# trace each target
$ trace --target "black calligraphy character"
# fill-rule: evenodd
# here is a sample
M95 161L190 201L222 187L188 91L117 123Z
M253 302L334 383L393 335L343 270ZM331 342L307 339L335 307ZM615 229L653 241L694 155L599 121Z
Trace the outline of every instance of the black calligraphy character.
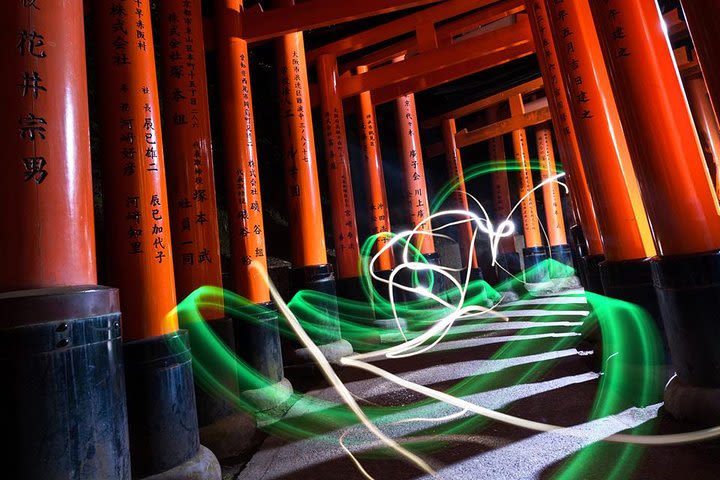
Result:
M23 159L23 163L25 168L25 181L28 181L33 178L38 185L44 181L48 174L48 172L44 169L47 163L44 157L37 156L35 157L28 157Z
M41 10L40 9L36 4L37 0L23 0L23 7L29 8L33 8L37 10Z
M163 219L162 215L160 214L160 210L158 209L152 209L152 217L155 221L159 221Z
M46 131L45 127L42 125L48 125L44 118L35 116L33 113L29 113L27 117L21 117L19 120L20 127L19 129L21 138L35 141L36 135L44 140Z
M193 253L184 253L182 256L182 264L185 265L193 265L194 263L194 257Z
M162 259L166 257L166 255L163 250L159 250L156 254L155 258L158 260L158 263L162 263Z
M201 212L196 215L196 223L203 224L208 222L209 220L208 221L206 214L203 212Z
M203 263L205 262L212 263L209 250L205 247L203 250L199 252L198 257L198 263Z
M39 85L42 81L38 73L34 71L32 74L29 71L24 73L23 83L18 85L22 92L22 97L26 96L29 90L32 90L34 98L37 99L40 91L47 91L46 87Z
M20 54L23 56L27 53L38 58L45 58L47 53L43 50L37 50L44 46L44 36L34 31L30 32L24 30L18 34L19 40L16 47L20 50Z
M193 193L193 200L194 200L201 202L205 202L207 199L207 194L205 189L198 189L200 190L195 190Z
M160 206L161 204L160 200L158 195L155 194L151 196L151 200L150 202L152 206Z

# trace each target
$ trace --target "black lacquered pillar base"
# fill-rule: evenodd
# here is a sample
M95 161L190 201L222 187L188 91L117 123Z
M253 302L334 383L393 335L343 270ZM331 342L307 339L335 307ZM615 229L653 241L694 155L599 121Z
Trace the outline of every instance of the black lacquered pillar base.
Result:
M291 287L293 291L308 290L319 293L323 295L310 299L310 306L313 310L312 318L303 319L310 324L307 331L312 341L324 351L328 360L335 361L342 357L352 353L352 346L341 337L341 329L338 312L336 283L332 265L328 264L322 264L291 269ZM295 353L303 359L309 361L311 357L304 345L296 345Z
M550 258L556 263L551 263L549 270L550 278L564 278L570 276L575 275L575 268L573 259L572 248L567 243L562 245L554 245L550 247Z
M248 305L235 312L233 318L235 337L235 350L238 357L242 359L252 371L239 371L238 383L241 397L249 403L255 410L262 411L274 409L287 400L292 392L290 383L285 378L284 374L282 350L279 332L279 315L274 303L268 302L262 304ZM257 373L262 378L257 378Z
M525 282L530 283L541 283L549 281L550 278L546 260L548 259L546 247L530 247L523 249L523 256L525 276Z
M0 361L2 365L2 392L0 396L0 428L6 441L0 450L3 478L28 479L109 478L127 480L131 478L125 384L122 353L118 290L99 286L78 286L0 293Z
M714 252L705 254L656 258L652 260L652 276L672 357L672 362L678 377L671 382L665 392L666 408L676 418L706 425L716 425L720 420L720 334L720 253Z
M585 283L583 283L585 290L593 293L604 294L604 288L602 282L600 271L600 264L605 261L605 255L588 255L583 257L581 263L581 268L583 272L583 276Z
M636 260L616 261L605 261L599 264L601 279L605 295L635 304L644 308L655 321L658 327L662 330L662 324L658 302L652 278L651 259L645 258Z
M507 253L500 253L497 255L496 262L497 263L496 270L498 281L501 282L512 279L512 275L516 276L520 275L522 271L520 257L517 252L509 252Z
M213 454L200 445L192 370L192 358L189 346L189 335L184 329L173 333L124 343L130 442L133 478L142 478L160 474L161 478L190 478L198 471L205 472L199 478L211 480L219 479L221 475L219 464Z
M207 391L197 384L199 379L194 375L196 383L195 389L198 421L198 425L201 429L237 412L236 407L225 396L213 391ZM231 318L218 318L220 319L207 320L206 324L223 344L233 351L235 350L234 330ZM186 326L189 332L191 350L195 356L203 355L203 350L208 347L205 343L202 335L193 331L194 324L190 323ZM228 391L235 395L239 392L236 375L230 375L223 375L223 379L218 379Z

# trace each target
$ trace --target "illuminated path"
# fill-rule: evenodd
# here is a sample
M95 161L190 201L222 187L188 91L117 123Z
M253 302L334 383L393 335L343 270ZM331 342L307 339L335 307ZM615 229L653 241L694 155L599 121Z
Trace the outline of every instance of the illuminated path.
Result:
M592 353L580 347L547 351L547 346L559 340L580 341L579 334L573 331L588 313L585 297L574 292L575 296L561 296L521 300L504 305L497 311L510 320L504 323L488 315L465 318L450 330L449 336L429 352L406 359L375 358L368 361L409 381L441 390L465 378L486 379L492 387L460 396L466 401L495 409L504 408L522 401L526 405L537 403L552 410L558 406L553 399L571 399L575 389L584 385L585 392L592 392L596 387L598 377L587 358ZM288 442L272 436L267 439L237 478L246 480L364 478L340 444L340 439L375 479L419 478L423 473L392 456L380 460L369 458L368 454L379 451L380 443L362 426L327 420L339 410L345 410L336 391L331 388L310 391L307 396L294 404L282 420L300 425L319 425L316 437ZM463 479L490 478L533 478L551 464L579 450L592 440L568 436L566 431L536 435L526 432L516 442L517 429L507 438L494 435L494 428L464 430L456 439L463 439L463 457L457 461L445 460L458 447L451 445L425 457L438 471L442 478ZM424 397L384 379L368 376L358 380L356 376L344 383L364 408L391 407L393 412L372 418L386 435L402 442L412 437L424 439L435 434L440 423L448 425L472 417L452 406L435 402L417 405ZM587 431L593 440L636 426L654 417L658 411L657 406L644 409L633 409L591 422L580 418L571 429ZM515 384L503 384L523 370L539 365L551 367L558 361L561 365L547 374ZM524 346L530 354L509 358L489 359L493 351L508 342ZM539 454L550 445L557 445L552 454ZM526 334L528 328L544 328L542 333ZM505 335L508 330L523 330L521 335ZM490 467L487 475L480 473L486 463ZM417 419L442 419L439 423ZM507 470L507 476L497 475L500 470Z

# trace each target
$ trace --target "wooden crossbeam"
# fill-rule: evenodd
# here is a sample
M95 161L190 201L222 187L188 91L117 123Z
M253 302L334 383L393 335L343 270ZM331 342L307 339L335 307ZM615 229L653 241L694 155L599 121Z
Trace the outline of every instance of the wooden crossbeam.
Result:
M375 105L381 104L408 93L421 91L491 68L534 53L534 46L529 42L482 57L449 67L378 89L372 92L372 98Z
M542 107L542 108L511 117L472 131L461 131L456 134L456 141L459 149L494 138L498 137L516 130L539 124L550 120L550 112L548 107Z
M428 129L440 126L443 120L450 119L457 119L485 109L508 100L510 98L519 94L524 95L543 89L543 81L541 77L538 78L517 86L471 103L462 107L428 119L421 123L422 128Z
M524 7L524 0L506 0L463 16L456 20L451 21L436 28L438 45L445 46L452 43L453 37L466 33L482 26L523 11ZM362 57L343 64L339 67L341 71L348 70L352 71L359 66L363 65L371 68L380 64L388 62L399 56L418 53L416 37L402 40L383 48L374 51Z
M339 91L344 98L357 95L362 92L374 90L419 77L456 65L465 64L472 60L484 58L513 47L525 44L533 45L529 24L526 18L521 17L517 23L483 35L442 48L437 49L411 57L405 60L375 69L362 74L353 75L343 79L339 87Z
M442 0L364 0L356 2L352 1L347 2L336 0L310 0L295 5L270 9L264 12L262 8L251 8L242 13L242 37L250 43L271 39L285 34L299 32L352 21L374 16L430 4L437 3Z
M307 52L306 56L307 62L314 62L321 54L333 54L339 57L415 31L417 26L426 23L435 23L467 13L494 3L495 0L448 0L420 11L344 38ZM331 0L341 4L350 3L357 3L362 4L366 0L361 0L357 2L344 2L337 0Z

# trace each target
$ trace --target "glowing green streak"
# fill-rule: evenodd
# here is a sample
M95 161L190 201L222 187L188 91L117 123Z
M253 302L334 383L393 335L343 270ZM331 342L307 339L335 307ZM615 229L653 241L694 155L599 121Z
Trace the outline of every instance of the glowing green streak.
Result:
M219 306L224 297L225 313L253 322L252 310L259 308L238 295L212 287L203 287L183 301L178 308L183 327L191 330L194 366L197 380L202 387L232 403L236 407L268 421L278 420L263 428L277 435L293 438L317 437L338 428L358 424L355 416L344 406L294 393L289 402L303 400L322 409L298 418L276 419L267 414L261 414L237 392L261 387L277 388L224 345L200 316L200 307ZM599 324L603 343L603 371L590 418L598 418L619 412L629 406L656 403L662 390L658 374L647 374L647 366L660 363L657 347L661 343L653 324L640 307L589 293L588 298L593 311L575 331L586 336L594 325ZM310 336L321 335L323 322L317 322L318 316L325 316L337 303L338 317L329 319L339 321L344 338L349 340L357 351L374 351L388 346L379 342L380 335L388 330L371 326L369 318L392 318L391 304L374 286L369 269L371 253L380 235L373 235L362 246L360 263L361 285L369 301L361 302L338 298L311 291L299 291L288 305ZM607 458L603 454L612 448L619 461L606 478L625 478L637 462L641 448L627 445L608 445L600 442L587 447L566 461L557 475L561 479L583 478L597 467L597 459ZM456 396L462 396L502 385L507 386L510 378L517 384L533 381L547 372L557 361L542 361L520 372L518 368L469 377L458 382L446 392ZM398 317L405 319L411 330L436 322L451 314L451 309L438 306L432 299L418 298L411 301L395 302ZM465 299L465 305L485 305L488 300L497 301L501 296L485 282L477 281L469 283ZM429 430L438 435L477 431L478 426L490 424L485 418L472 417L446 425L435 425ZM513 161L477 165L466 170L465 181L501 169L516 171L521 168ZM507 342L490 359L510 358L527 355L534 348L527 342ZM388 414L435 403L429 399L401 407L364 407L370 418L377 419ZM457 181L445 185L433 203L434 213L457 187ZM551 351L569 348L582 337L563 337L551 340ZM550 260L541 267L572 276L572 269ZM414 445L413 449L432 451L442 446L443 442L421 442ZM452 304L458 304L460 292L454 287L440 296ZM523 284L511 278L498 288L520 291ZM413 245L408 245L414 261L428 262ZM279 330L282 336L295 337L281 318ZM516 335L543 332L542 327L517 331ZM560 305L544 305L545 310L565 308ZM416 272L411 278L412 285L417 286L419 279ZM553 321L555 317L543 317L542 320ZM607 360L615 351L621 354ZM328 441L337 442L336 438L327 436ZM399 243L402 247L407 240L401 239ZM481 321L495 321L491 317Z

